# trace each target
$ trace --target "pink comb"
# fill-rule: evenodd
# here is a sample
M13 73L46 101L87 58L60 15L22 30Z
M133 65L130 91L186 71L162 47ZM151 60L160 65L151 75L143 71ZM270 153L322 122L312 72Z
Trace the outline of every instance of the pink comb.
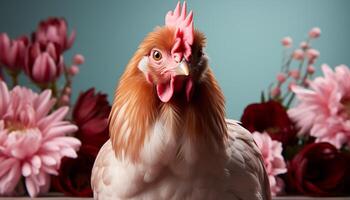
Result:
M176 29L175 38L175 42L172 48L171 53L174 59L178 61L181 61L183 55L188 62L191 55L191 45L193 44L194 36L193 17L193 13L194 12L190 11L186 18L186 2L184 2L182 7L181 14L180 11L180 3L179 1L174 11L169 11L166 16L165 19L165 25L171 27L175 27Z

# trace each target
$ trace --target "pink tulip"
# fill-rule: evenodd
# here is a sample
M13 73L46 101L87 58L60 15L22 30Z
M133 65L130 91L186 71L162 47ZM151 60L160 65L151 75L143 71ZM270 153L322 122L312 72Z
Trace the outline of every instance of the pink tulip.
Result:
M84 56L80 54L76 54L73 59L73 63L76 65L80 65L84 63L85 61L85 60Z
M279 83L282 84L284 81L285 83L286 77L287 76L283 73L279 73L276 78Z
M57 79L63 71L64 68L63 57L62 55L58 53L54 44L50 42L43 50L39 43L34 43L28 47L26 56L25 61L25 71L29 76L32 80L38 83L48 83Z
M296 60L300 60L304 59L304 51L300 49L298 49L294 51L292 56L294 56L292 57Z
M46 46L47 44L52 43L56 45L59 52L62 52L72 47L76 34L77 33L73 30L69 37L68 34L68 30L66 21L62 18L48 18L47 20L43 21L41 21L35 33L35 41L40 43L42 45Z
M287 48L289 48L292 44L292 38L288 36L286 37L284 37L281 41L282 45Z
M313 61L314 60L318 58L320 54L319 51L318 51L315 49L308 49L306 52L306 54L309 60Z
M319 37L321 33L321 32L320 28L316 27L312 28L309 32L310 39L311 38L313 38L314 39Z
M24 59L26 51L26 47L27 47L29 41L27 37L23 36L17 39L13 40L10 39L6 33L2 33L1 35L0 33L0 63L1 63L6 67L11 70L18 70L22 68L24 64Z

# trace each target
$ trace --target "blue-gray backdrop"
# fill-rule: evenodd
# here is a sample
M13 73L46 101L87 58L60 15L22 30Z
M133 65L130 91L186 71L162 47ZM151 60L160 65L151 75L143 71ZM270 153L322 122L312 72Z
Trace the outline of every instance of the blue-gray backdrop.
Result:
M240 118L242 111L247 104L258 101L261 90L266 88L280 68L283 49L280 44L280 39L285 36L290 35L298 45L301 40L306 38L308 30L316 25L322 29L322 37L313 44L321 53L321 57L315 65L320 74L319 64L327 63L333 66L340 64L350 64L350 55L349 51L350 39L350 1L344 0L242 0L223 0L219 1L205 0L188 0L188 8L194 10L195 16L195 27L204 32L208 39L207 52L210 58L210 63L225 94L227 102L227 113L229 117ZM90 0L65 0L61 1L47 0L0 0L0 32L7 32L13 37L33 31L38 21L51 16L61 16L66 18L70 28L77 29L77 37L73 48L66 54L66 58L70 58L74 53L80 53L85 56L86 62L81 68L81 73L76 77L73 88L76 97L79 91L84 90L92 86L109 94L109 99L112 100L115 85L126 64L133 54L143 37L157 25L163 25L165 13L176 5L176 0L119 1L115 0L94 1Z

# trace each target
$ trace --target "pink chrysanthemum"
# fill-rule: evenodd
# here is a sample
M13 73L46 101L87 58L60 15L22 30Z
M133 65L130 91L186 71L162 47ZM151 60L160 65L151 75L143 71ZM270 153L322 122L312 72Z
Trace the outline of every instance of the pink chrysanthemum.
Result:
M283 191L284 185L283 180L276 176L287 172L287 170L285 162L282 155L282 143L278 141L274 140L272 140L270 136L266 133L254 132L253 137L256 143L261 151L265 166L268 176L270 184L271 192L272 195L275 196L281 192Z
M311 89L307 89L299 87L293 87L293 91L296 95L298 99L298 104L293 108L288 111L289 116L294 120L301 129L299 134L304 134L308 133L312 136L316 137L316 142L327 142L331 143L339 149L345 144L350 144L350 71L347 66L343 65L336 67L334 71L327 65L323 65L322 70L324 74L324 77L319 77L309 83Z
M56 175L60 165L61 158L65 156L73 158L77 156L76 151L80 145L80 141L76 138L65 136L77 130L76 126L67 121L62 121L68 111L68 107L62 107L49 114L55 102L51 97L51 90L46 90L40 94L38 94L27 88L17 86L10 92L5 83L0 80L0 195L7 195L13 193L22 176L24 177L25 185L28 192L31 197L48 190L50 182L50 175Z

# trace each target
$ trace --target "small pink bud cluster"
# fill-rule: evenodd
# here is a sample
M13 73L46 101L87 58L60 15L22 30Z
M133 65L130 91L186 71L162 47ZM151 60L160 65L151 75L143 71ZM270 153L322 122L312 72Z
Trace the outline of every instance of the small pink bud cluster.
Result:
M300 85L308 88L310 78L315 72L314 64L317 59L320 55L319 51L311 47L311 41L315 39L320 37L321 31L319 27L315 27L310 30L308 35L308 39L300 43L299 48L290 50L290 52L283 60L282 71L276 75L276 79L278 81L271 86L272 89L269 92L270 96L269 97L275 100L281 101L282 104L285 99L291 93L291 89L293 86ZM282 38L281 43L284 48L289 48L292 46L293 40L290 36ZM286 106L287 108L295 96L292 94ZM282 89L284 88L288 89L286 93L282 95ZM292 70L292 65L296 62L297 67ZM286 87L282 86L286 83Z
M80 54L76 54L73 59L73 65L68 69L68 73L72 76L74 76L79 73L79 65L83 64L85 62L85 58Z

